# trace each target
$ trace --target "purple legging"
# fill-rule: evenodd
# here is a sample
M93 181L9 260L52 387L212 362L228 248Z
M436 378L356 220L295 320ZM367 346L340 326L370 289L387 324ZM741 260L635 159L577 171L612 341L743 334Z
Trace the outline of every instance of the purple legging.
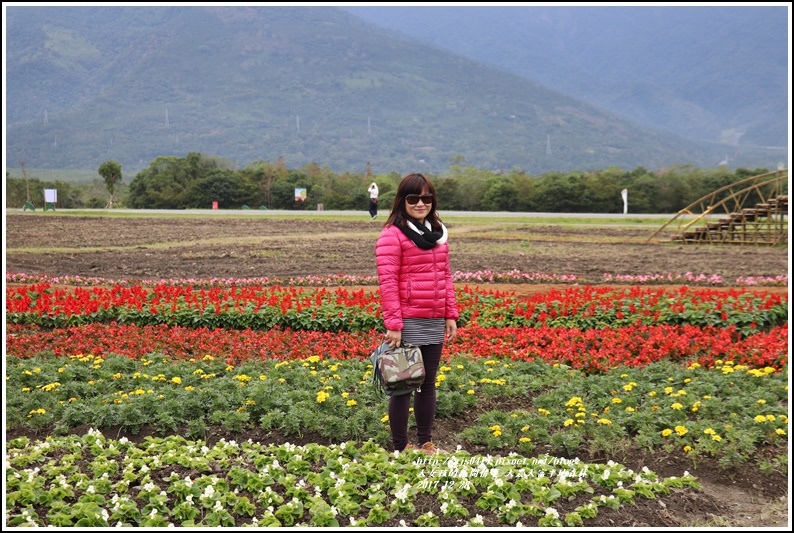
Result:
M393 443L395 450L403 450L408 442L407 430L411 397L414 397L414 413L416 420L418 446L430 441L436 410L436 392L435 383L443 346L442 344L420 346L425 369L425 380L421 386L421 392L417 392L390 397L388 409L389 421Z

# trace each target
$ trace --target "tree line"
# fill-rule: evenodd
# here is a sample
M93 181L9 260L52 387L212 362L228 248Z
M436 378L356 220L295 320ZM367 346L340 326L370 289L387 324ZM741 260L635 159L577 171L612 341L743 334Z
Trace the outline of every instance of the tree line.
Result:
M381 209L390 209L398 183L403 176L398 173L374 174L368 164L362 173L337 173L313 163L291 170L281 158L275 162L257 161L237 170L228 160L193 152L184 157L159 156L127 184L123 183L121 167L117 162L105 162L98 171L99 177L91 184L76 185L60 181L51 182L38 180L6 177L6 207L22 207L28 198L37 206L43 206L43 189L50 188L58 189L58 208L100 208L110 206L147 209L177 209L212 208L215 201L219 209L295 209L316 210L320 205L327 210L366 210L369 196L366 188L373 181L379 185ZM716 190L745 178L770 172L766 169L701 169L683 165L652 172L642 167L630 171L614 167L596 171L549 172L533 177L521 170L499 171L485 170L463 165L463 158L458 156L444 174L428 174L437 191L439 209L449 211L481 211L591 213L623 213L622 189L628 190L628 213L675 213ZM305 201L296 201L296 189L305 189Z

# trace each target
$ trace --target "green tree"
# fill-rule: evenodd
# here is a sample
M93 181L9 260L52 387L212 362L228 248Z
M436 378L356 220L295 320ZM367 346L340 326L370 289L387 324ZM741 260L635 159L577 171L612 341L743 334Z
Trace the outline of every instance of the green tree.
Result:
M98 169L98 172L103 179L109 195L109 200L106 208L113 208L115 186L122 181L122 165L116 161L110 160L102 163Z
M488 211L514 211L517 201L517 195L518 191L513 180L509 177L505 176L499 176L487 180L487 187L481 201L481 209Z

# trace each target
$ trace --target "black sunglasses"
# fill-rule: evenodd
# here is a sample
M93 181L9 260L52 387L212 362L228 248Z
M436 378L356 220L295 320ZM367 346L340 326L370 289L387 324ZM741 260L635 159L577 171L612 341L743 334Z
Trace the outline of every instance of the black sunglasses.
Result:
M434 195L430 194L421 195L415 194L408 194L405 198L407 203L410 205L415 205L419 202L420 198L425 205L430 205L434 200Z

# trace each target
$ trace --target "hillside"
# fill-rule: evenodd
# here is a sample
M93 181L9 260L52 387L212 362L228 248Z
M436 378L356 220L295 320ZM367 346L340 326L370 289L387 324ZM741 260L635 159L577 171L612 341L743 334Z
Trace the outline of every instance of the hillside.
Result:
M728 142L740 145L788 146L788 98L789 61L787 41L790 5L714 5L706 6L540 6L536 5L488 7L480 6L348 6L343 9L370 22L483 63L494 65L552 89L619 114L636 122L667 129L686 138Z
M654 169L677 163L713 168L730 150L732 166L771 167L787 157L781 151L730 147L714 143L692 142L669 133L639 126L604 110L547 89L518 76L388 32L333 7L25 7L6 8L7 42L7 162L14 169L22 159L29 168L95 169L108 158L122 162L126 176L145 167L157 156L199 152L231 160L238 168L258 160L284 159L291 168L313 161L337 171L362 172L368 161L375 172L447 169L450 158L462 156L466 164L482 168L519 168L534 174L554 170L643 167Z

